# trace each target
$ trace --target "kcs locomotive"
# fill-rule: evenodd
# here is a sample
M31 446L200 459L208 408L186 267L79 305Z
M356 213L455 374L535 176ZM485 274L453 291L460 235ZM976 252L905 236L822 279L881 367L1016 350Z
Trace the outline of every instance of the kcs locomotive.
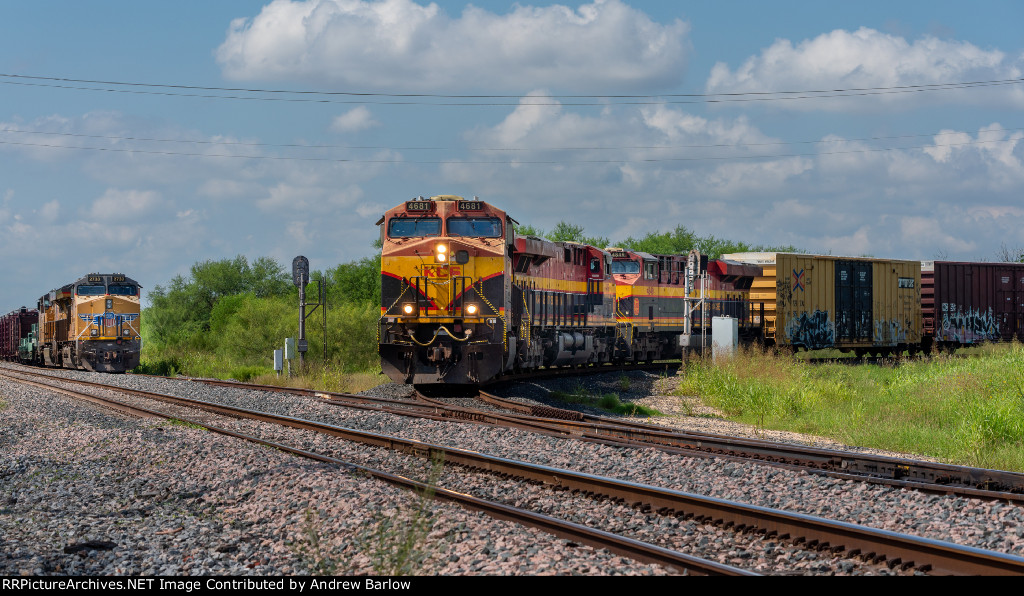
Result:
M757 325L746 294L759 268L739 263L709 262L698 255L654 255L617 249L605 249L572 242L554 242L514 233L514 220L503 211L480 200L446 195L408 201L386 212L380 221L382 247L382 299L378 341L383 371L395 381L417 385L479 385L509 373L555 366L580 366L678 357L698 336L706 335L711 316L728 314L740 320L740 334L754 334Z

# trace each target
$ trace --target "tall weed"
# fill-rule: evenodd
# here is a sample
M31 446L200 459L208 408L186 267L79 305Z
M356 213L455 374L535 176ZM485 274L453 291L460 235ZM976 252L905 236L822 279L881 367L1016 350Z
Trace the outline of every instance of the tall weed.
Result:
M696 396L736 420L779 429L818 434L859 445L917 453L963 464L1024 471L1024 346L1013 344L987 347L974 357L943 357L902 362L896 366L816 364L751 348L740 351L736 357L715 363L703 358L689 361L678 393Z

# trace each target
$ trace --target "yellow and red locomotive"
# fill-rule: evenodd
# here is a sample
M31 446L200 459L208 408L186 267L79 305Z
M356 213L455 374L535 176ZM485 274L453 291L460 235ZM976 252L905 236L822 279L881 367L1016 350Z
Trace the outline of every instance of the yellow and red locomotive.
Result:
M481 201L446 195L409 201L387 212L380 221L382 242L382 301L379 334L379 348L384 372L397 381L418 384L451 383L478 383L501 374L516 348L508 305L511 299L510 248L513 238L511 221L504 212Z
M504 212L480 200L446 195L409 201L385 213L380 221L382 246L382 298L378 345L383 369L394 381L419 385L474 385L489 382L504 374L543 367L597 365L612 362L646 361L677 356L691 344L681 338L710 323L709 315L742 310L745 328L750 325L747 295L756 268L725 263L711 269L715 279L699 288L692 280L707 278L706 260L605 249L572 242L555 242L513 233L513 220Z

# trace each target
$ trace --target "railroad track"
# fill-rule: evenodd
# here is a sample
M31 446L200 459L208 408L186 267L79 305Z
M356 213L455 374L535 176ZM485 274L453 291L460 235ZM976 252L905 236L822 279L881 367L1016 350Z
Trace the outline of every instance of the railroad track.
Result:
M153 417L172 419L214 432L274 448L295 455L339 466L420 494L429 494L436 500L451 502L466 508L483 512L495 518L510 521L545 531L562 538L601 548L638 560L697 575L747 576L759 574L583 525L417 481L403 476L372 468L286 444L235 431L213 423L208 415L199 417L183 415L180 407L193 408L206 413L236 419L248 419L312 431L361 443L399 450L418 456L447 462L452 453L441 448L305 420L210 403L197 400L73 379L57 378L45 374L19 371L15 375L0 369L1 377L74 397L124 414L146 418ZM170 412L130 404L111 398L59 386L52 381L117 392L177 406L176 411ZM26 380L18 375L46 378L48 382Z
M705 433L668 430L660 426L606 417L586 415L579 412L541 405L529 405L480 391L478 398L482 402L512 412L506 414L453 406L440 399L417 394L420 406L406 401L331 392L205 379L193 380L222 387L249 388L311 396L341 405L370 408L401 415L502 426L546 434L627 447L650 447L677 454L751 460L765 464L848 480L857 480L939 494L1024 503L1024 474L917 460Z
M813 550L842 553L894 569L915 570L937 574L1024 574L1024 558L803 515L694 495L645 485L489 456L480 453L448 448L274 414L254 412L223 405L93 383L88 384L95 387L202 410L233 418L247 418L378 446L421 457L443 458L445 462L494 475L519 479L602 498L622 501L638 508L681 519L695 519L743 533L752 533L774 540L787 540ZM192 423L237 437L242 435L199 420L187 420ZM286 445L273 444L290 452L319 458L324 456ZM374 471L368 473L390 482L390 473ZM557 532L580 532L578 528L567 529L556 520ZM456 491L443 492L445 498L458 499ZM688 569L679 558L670 567ZM31 381L52 387L55 381L49 378L46 383ZM628 547L620 545L609 549L619 552ZM265 439L242 437L269 444ZM330 459L347 467L352 464ZM153 410L147 409L147 415L155 415ZM19 377L4 371L4 376ZM728 572L722 569L708 572ZM34 377L48 376L32 373Z

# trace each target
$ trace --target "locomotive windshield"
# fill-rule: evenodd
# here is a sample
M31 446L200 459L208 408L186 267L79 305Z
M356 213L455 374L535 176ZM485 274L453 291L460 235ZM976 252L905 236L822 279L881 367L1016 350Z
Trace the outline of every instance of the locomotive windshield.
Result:
M394 238L437 236L441 234L441 222L440 218L434 217L417 217L413 218L394 218L390 220L388 227L388 236Z
M501 221L497 218L451 218L447 220L448 236L480 237L489 238L497 238L502 236L502 228Z
M628 260L621 261L619 260L612 261L612 269L611 267L612 274L636 274L640 273L640 265L638 261Z
M77 295L84 296L102 295L106 294L106 290L105 286L101 285L82 285L77 287Z
M113 295L133 296L136 294L136 290L135 286L127 285L111 285L108 290L108 294Z

